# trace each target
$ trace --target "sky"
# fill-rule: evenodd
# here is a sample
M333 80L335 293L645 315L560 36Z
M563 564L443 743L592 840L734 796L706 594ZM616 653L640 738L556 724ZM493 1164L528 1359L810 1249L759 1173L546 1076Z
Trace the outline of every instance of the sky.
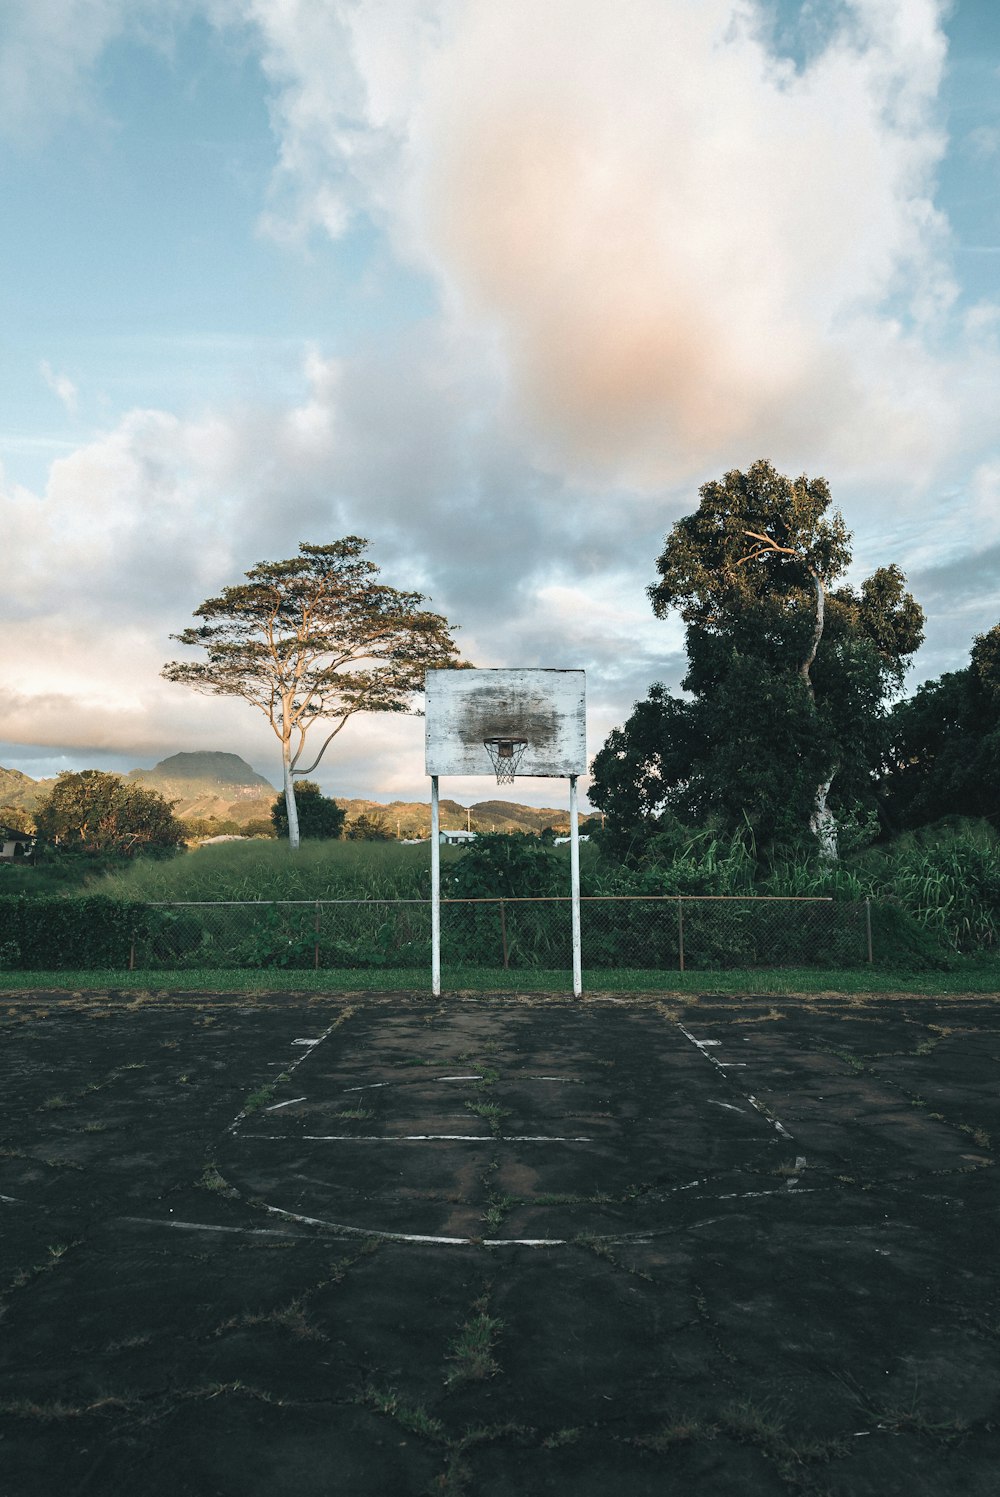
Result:
M825 476L854 536L854 582L881 564L902 565L928 622L906 689L966 664L973 637L1000 620L1000 6L989 0L260 0L0 0L0 531L6 563L0 598L0 764L39 777L90 766L125 771L182 750L236 751L277 784L280 752L264 718L240 702L198 695L159 678L195 608L253 566L350 533L364 535L388 585L420 591L456 625L463 656L478 665L585 668L591 754L657 679L676 690L684 671L681 624L654 619L645 592L670 525L697 506L699 485L764 456L789 475ZM315 776L328 795L426 800L421 718L371 714L345 727ZM559 783L518 781L508 799L561 805ZM490 780L444 785L465 802L491 797Z

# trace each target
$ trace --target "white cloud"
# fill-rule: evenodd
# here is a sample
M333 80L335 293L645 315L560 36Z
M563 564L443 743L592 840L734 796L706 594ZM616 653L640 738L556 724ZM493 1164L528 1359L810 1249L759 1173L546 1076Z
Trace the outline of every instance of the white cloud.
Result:
M544 464L576 478L656 487L757 453L833 467L870 451L895 472L931 467L954 446L958 424L948 400L963 351L948 359L938 347L954 296L947 226L933 206L934 175L946 145L935 114L946 49L938 0L852 0L822 47L800 71L768 50L761 11L748 0L546 0L366 0L317 8L298 1L250 0L245 11L259 29L282 148L277 183L297 232L316 225L337 236L358 211L375 216L398 246L437 274L452 317L500 340L515 428ZM974 421L998 372L992 363L968 403Z
M110 42L128 31L149 40L166 41L176 18L191 11L197 0L27 0L0 0L0 134L21 144L38 144L74 115L100 119L103 107L93 87L93 69Z
M758 6L739 0L200 0L39 0L19 14L0 53L0 125L40 133L68 111L86 109L93 61L124 27L201 11L217 24L251 27L269 84L279 158L264 228L291 241L317 229L336 237L360 214L386 234L397 256L431 273L440 291L440 313L347 357L307 351L297 401L215 409L185 421L168 411L135 411L53 464L44 494L0 482L0 525L18 565L1 601L0 668L10 695L7 738L148 754L202 746L233 748L266 767L272 742L250 709L168 687L156 674L195 605L257 560L351 531L372 536L387 582L421 588L462 627L462 649L479 663L582 664L590 670L596 744L657 676L677 685L680 630L651 620L644 593L663 533L706 477L766 454L787 471L825 471L854 523L891 508L927 520L945 489L962 493L960 511L989 527L1000 509L996 463L997 307L954 314L947 225L933 207L934 177L945 146L935 112L945 50L936 0L848 0L799 69L769 50ZM415 794L423 779L419 722L352 723L324 774L327 787ZM45 365L42 373L69 410L77 396L70 377Z
M237 408L190 422L161 411L132 411L113 428L53 464L44 494L0 480L0 525L18 565L0 603L0 675L6 687L5 740L149 757L191 747L227 747L265 768L276 751L263 718L241 704L198 696L159 679L159 668L177 650L168 638L189 623L194 608L261 558L291 555L300 540L322 540L350 532L368 534L387 583L430 591L432 603L463 627L459 639L468 659L501 663L512 649L524 664L567 660L636 680L638 695L651 675L645 657L654 633L641 600L652 540L642 547L642 575L625 582L620 559L630 546L616 506L579 514L566 538L567 509L580 501L531 471L488 421L470 438L473 412L462 392L478 388L461 348L434 336L407 349L407 380L392 353L347 362L304 353L302 398L292 407ZM331 789L417 794L423 785L421 722L361 718L338 740L319 778ZM590 628L573 627L570 604L593 605ZM593 587L552 580L583 568L595 574Z
M53 393L57 396L69 416L75 420L78 414L78 391L74 382L65 374L57 373L52 367L47 360L42 360L40 369L45 382Z

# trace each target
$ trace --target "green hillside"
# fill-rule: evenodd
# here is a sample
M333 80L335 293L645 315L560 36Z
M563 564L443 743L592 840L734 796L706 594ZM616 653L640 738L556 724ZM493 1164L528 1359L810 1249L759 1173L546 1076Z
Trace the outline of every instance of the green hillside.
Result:
M37 781L19 771L0 766L0 808L5 806L26 810L31 810L53 781Z
M135 769L125 777L157 791L174 804L175 814L182 820L214 820L245 825L252 821L268 820L277 789L238 755L224 751L176 752L148 770ZM537 833L550 826L561 832L568 832L568 811L564 808L535 808L493 799L480 802L468 809L452 799L440 800L441 828L504 832L517 831ZM428 837L430 832L430 802L380 801L335 797L346 813L348 825L363 814L380 817L394 837ZM19 771L0 767L0 805L30 811L55 781L36 781Z
M468 808L452 800L442 798L439 805L442 830L470 830L482 832L504 832L523 831L537 834L547 827L553 827L557 832L569 834L569 815L567 809L529 807L516 803L494 800L477 803ZM430 836L430 802L409 802L395 801L387 804L368 800L335 798L346 811L348 825L362 814L379 817L393 834L402 837Z

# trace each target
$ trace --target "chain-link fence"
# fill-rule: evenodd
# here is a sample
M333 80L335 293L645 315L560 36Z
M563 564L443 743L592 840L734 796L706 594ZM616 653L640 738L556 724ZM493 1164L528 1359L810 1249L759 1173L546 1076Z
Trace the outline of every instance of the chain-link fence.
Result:
M853 967L873 960L869 904L818 898L637 897L586 897L580 902L583 970L702 971L790 966ZM131 966L152 970L259 968L378 970L429 968L431 960L431 906L427 900L323 900L319 901L178 903L150 905L147 931L132 947ZM441 957L443 970L571 970L571 902L570 898L524 898L443 899L441 909Z

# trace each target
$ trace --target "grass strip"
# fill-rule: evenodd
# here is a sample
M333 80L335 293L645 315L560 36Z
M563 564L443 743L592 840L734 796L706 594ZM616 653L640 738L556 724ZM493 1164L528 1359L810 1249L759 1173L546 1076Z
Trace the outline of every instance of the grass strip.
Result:
M790 995L819 996L880 994L913 996L1000 995L1000 962L988 965L977 964L947 972L903 972L874 968L839 970L800 968L680 973L640 969L584 973L584 992L591 997L624 993L696 997L700 995ZM238 970L194 969L182 971L84 971L24 972L0 971L0 991L9 993L68 992L102 990L156 992L194 991L213 992L366 992L429 991L430 975L424 967L392 970ZM476 968L447 970L443 975L444 994L506 993L571 993L571 982L568 972L538 969L519 971Z

